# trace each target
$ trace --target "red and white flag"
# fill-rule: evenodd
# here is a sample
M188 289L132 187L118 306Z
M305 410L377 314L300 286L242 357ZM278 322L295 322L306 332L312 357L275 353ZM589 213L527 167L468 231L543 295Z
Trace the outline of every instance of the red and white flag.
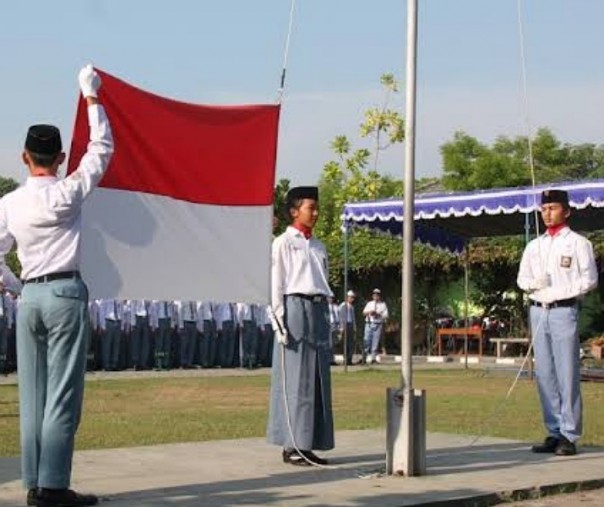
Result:
M98 69L102 79L101 98L110 122L115 142L115 152L104 178L86 202L82 212L82 272L94 298L114 297L138 299L269 302L270 247L272 236L272 212L279 113L279 105L213 106L188 104L160 97L132 86ZM68 174L75 170L86 148L89 136L85 101L80 97L68 165Z

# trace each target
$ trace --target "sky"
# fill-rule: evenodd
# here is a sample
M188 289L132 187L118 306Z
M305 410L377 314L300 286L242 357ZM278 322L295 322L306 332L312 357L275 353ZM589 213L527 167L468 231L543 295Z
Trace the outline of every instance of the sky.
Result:
M156 94L191 103L224 104L270 103L276 100L283 63L291 0L104 0L3 2L0 25L0 174L23 182L26 170L19 159L28 125L49 122L61 127L65 147L69 146L78 93L77 74L81 66L89 62L109 73ZM562 142L604 144L604 68L602 64L604 0L419 0L417 95L416 177L442 176L440 148L459 129L487 143L499 135L516 136L548 126ZM391 71L401 83L401 92L390 105L404 114L406 7L405 0L296 0L282 109L276 178L288 178L294 184L314 184L333 155L329 145L336 135L348 135L354 148L371 146L357 134L365 110L383 103L379 75ZM403 178L404 147L399 144L381 156L380 172ZM522 92L518 5L523 22L528 94Z

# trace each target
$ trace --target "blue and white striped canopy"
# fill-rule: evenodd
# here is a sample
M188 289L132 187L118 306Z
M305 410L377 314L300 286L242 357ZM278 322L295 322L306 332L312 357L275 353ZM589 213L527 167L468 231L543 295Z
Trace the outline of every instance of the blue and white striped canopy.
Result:
M414 215L416 240L455 252L461 252L467 239L477 237L516 235L524 234L528 223L532 220L532 213L539 209L541 191L554 188L566 190L569 194L570 203L572 210L570 224L575 230L589 231L604 228L604 179L575 181L527 187L497 189L469 192L454 192L416 195ZM395 235L401 235L403 218L403 199L393 199L347 203L341 217L344 227L363 227Z

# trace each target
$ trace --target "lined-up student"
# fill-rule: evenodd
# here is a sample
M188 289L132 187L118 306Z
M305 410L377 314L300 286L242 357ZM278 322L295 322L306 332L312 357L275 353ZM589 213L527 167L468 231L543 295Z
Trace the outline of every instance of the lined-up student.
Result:
M99 319L101 331L100 345L101 353L101 368L106 371L118 371L120 363L120 355L123 336L122 334L125 329L123 320L124 314L124 305L123 301L116 299L101 299L99 305Z
M267 436L269 442L282 447L282 458L285 463L302 466L312 463L325 464L326 460L315 455L312 450L328 450L334 448L334 435L331 390L330 364L332 356L329 340L330 331L327 298L333 295L328 282L327 251L323 243L311 235L319 215L318 192L317 187L295 187L287 193L286 204L291 223L284 232L273 241L272 256L272 306L275 319L274 328L276 336L272 367L271 395Z

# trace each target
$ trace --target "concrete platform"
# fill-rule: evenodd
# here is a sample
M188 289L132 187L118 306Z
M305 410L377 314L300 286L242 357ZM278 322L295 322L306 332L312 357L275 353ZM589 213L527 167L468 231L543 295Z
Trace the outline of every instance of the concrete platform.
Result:
M232 440L78 452L74 464L74 489L100 494L103 504L112 507L260 506L393 506L495 505L515 492L527 495L535 491L582 485L588 488L604 486L604 448L582 448L577 456L567 458L531 454L527 443L484 437L475 442L471 437L442 434L428 434L428 475L414 478L384 476L385 434L379 430L339 432L336 437L336 449L326 454L336 468L323 469L295 467L281 463L280 449L267 445L263 439ZM19 461L15 458L0 459L0 507L26 505L19 478Z

